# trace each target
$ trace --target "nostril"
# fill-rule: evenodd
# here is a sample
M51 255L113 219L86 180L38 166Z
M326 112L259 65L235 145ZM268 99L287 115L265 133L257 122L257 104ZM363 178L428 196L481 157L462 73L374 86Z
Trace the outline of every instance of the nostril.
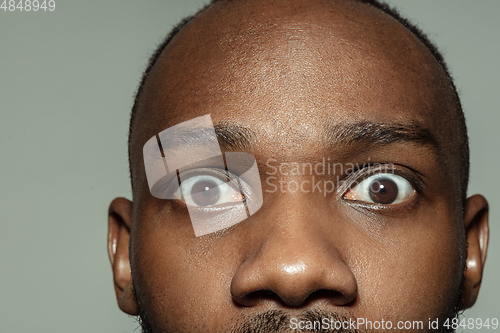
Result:
M335 304L341 304L345 306L350 305L355 301L356 297L353 298L345 295L340 291L325 289L319 289L301 298L293 297L295 298L289 298L283 297L270 290L259 290L253 291L241 297L233 297L233 299L239 306L252 307L267 301L278 303L283 307L296 307L300 306L302 307L307 306L312 303L327 302Z
M347 296L343 293L339 291L335 290L324 289L320 289L314 291L310 293L298 293L295 295L290 295L292 297L287 297L288 295L280 295L273 293L280 304L285 307L306 307L313 303L329 303L335 305L341 305L345 306L352 302L354 299Z
M256 290L258 291L253 291L241 297L233 297L234 301L240 305L249 307L254 306L268 302L271 302L279 304L283 307L296 307L304 305L304 301L309 298L305 295L303 297L285 297L278 294L270 290Z
M350 305L355 302L356 297L352 297L348 295L346 295L340 291L336 290L323 289L319 289L310 294L305 301L305 303L311 303L326 300L336 305L339 304L346 306Z
M274 292L270 290L257 290L241 296L237 296L233 295L233 300L240 305L250 307L259 304L264 301L282 302L279 296Z

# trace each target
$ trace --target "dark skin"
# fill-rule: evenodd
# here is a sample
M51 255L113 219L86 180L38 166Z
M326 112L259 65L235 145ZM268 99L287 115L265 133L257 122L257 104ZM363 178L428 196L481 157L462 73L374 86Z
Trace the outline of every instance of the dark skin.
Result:
M457 304L463 310L476 303L488 246L488 206L484 196L475 195L461 202L457 162L457 122L453 106L451 89L439 65L422 43L400 24L374 8L356 2L292 1L242 1L216 4L201 14L178 34L165 50L146 81L132 135L133 202L119 197L110 204L108 246L119 307L128 314L137 315L140 307L131 292L134 285L142 308L155 332L206 332L229 331L236 321L269 310L283 310L292 317L313 309L374 320L427 320L449 316ZM316 163L326 156L339 163L383 163L421 180L422 186L402 203L383 206L365 203L350 192L323 194L266 192L266 180L262 179L265 203L255 215L227 230L195 238L187 212L181 205L154 198L149 191L142 158L142 147L148 139L167 127L210 113L214 124L231 124L249 129L254 135L246 152L254 154L263 174L266 161ZM332 141L327 129L363 121L378 124L415 124L431 133L440 147L407 141L384 144L348 144L340 139ZM310 176L280 175L282 180L303 180Z

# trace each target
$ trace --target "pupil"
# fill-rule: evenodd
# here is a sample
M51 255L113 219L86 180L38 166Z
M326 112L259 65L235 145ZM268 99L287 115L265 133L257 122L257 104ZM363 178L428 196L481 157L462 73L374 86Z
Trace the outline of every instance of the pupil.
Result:
M370 191L369 195L373 202L381 204L388 204L392 203L397 199L398 193L398 188L395 182L387 178L381 178L374 180L370 186Z
M379 187L379 193L384 194L388 191L387 190L384 185L380 184Z
M220 194L219 188L216 183L209 181L199 181L192 187L191 192L191 196L194 202L199 206L209 206L213 205L218 201Z

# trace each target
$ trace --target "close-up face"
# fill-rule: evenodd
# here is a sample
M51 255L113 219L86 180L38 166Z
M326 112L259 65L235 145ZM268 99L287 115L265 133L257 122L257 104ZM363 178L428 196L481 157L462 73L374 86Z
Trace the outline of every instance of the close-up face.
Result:
M383 331L430 331L429 322L437 319L441 322L474 304L479 289L487 242L486 201L481 197L463 200L466 185L461 180L459 115L453 88L437 60L421 41L396 20L372 6L355 2L302 1L224 1L214 4L186 25L167 45L145 81L134 120L130 150L134 202L113 202L110 216L121 216L110 223L110 256L115 264L115 286L122 311L142 317L144 330L155 332L247 332L294 331L293 323L308 320L336 319L392 322L393 327L375 329L365 325L344 332ZM150 194L142 150L148 140L167 128L209 114L224 152L246 152L256 157L263 199L259 210L234 226L196 237L185 199L159 199ZM424 326L395 328L400 321L422 322ZM331 172L319 172L317 165L331 166ZM252 200L232 195L232 200Z

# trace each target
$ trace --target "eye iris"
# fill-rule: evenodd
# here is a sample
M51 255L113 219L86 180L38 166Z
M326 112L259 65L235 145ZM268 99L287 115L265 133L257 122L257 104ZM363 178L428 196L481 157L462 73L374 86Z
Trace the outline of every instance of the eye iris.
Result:
M218 200L220 196L220 192L218 187L215 182L207 181L199 181L192 187L191 191L191 195L193 202L199 206L207 206L214 205Z
M387 178L378 178L370 184L370 189L369 193L370 197L374 202L382 204L389 204L395 201L398 195L398 188L397 184L393 181Z

